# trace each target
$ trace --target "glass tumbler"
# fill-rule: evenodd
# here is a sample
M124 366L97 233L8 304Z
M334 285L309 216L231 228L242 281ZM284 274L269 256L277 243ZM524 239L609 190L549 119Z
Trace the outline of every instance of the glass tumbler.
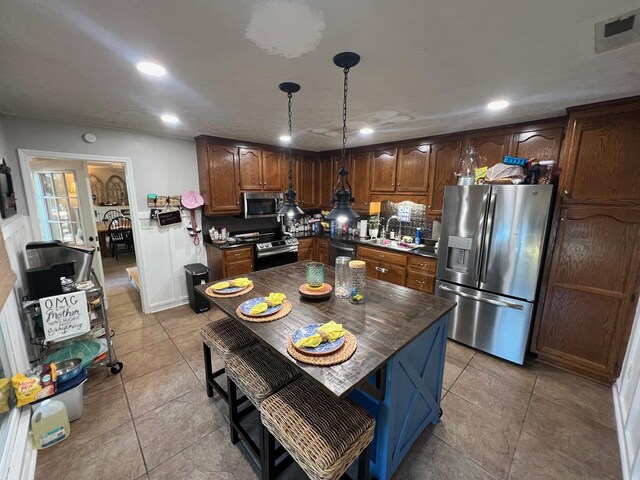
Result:
M349 299L351 303L358 304L363 304L365 301L365 289L366 267L366 262L359 260L353 260L349 262L350 274L350 285L351 289Z
M349 263L352 259L347 256L337 256L335 264L335 288L334 292L336 297L341 298L348 298L350 291L350 272Z
M319 262L309 262L306 267L306 278L307 284L309 288L319 288L323 286L324 282L324 264Z

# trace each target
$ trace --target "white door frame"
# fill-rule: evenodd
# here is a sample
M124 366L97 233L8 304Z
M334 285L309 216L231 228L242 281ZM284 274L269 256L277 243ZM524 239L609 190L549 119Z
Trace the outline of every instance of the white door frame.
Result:
M34 235L41 236L41 227L38 220L36 198L31 179L31 170L29 162L30 157L53 159L74 160L91 162L120 163L125 164L125 179L128 192L133 228L134 243L139 248L143 247L140 242L141 234L138 219L137 200L133 179L132 161L130 157L124 157L96 155L25 149L18 149L18 153L29 214ZM140 290L143 312L148 312L148 301L146 292L144 276L145 268L142 254L137 254L136 259L140 280Z

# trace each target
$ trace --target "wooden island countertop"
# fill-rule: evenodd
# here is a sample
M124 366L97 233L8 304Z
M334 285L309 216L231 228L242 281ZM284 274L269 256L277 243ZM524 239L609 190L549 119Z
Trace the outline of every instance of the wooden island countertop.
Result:
M299 262L279 267L260 271L245 275L254 282L254 289L248 294L230 298L213 298L206 295L205 290L212 282L194 288L217 307L249 329L267 346L283 356L338 397L345 397L363 380L378 369L455 307L455 302L379 280L367 278L365 305L352 305L348 299L337 298L333 295L328 300L307 300L300 297L298 287L305 282L306 262ZM353 356L344 363L329 367L314 366L295 361L287 352L287 341L296 329L311 323L325 323L331 320L344 324L344 328L354 334L357 340L357 349ZM265 323L253 323L239 319L235 312L238 306L251 298L266 296L271 292L283 292L292 305L292 311L282 319ZM325 281L334 285L334 267L325 267Z

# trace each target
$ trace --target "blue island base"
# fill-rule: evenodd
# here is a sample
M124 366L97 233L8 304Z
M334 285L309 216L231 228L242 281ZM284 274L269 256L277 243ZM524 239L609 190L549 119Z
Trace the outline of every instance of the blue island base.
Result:
M447 315L435 323L426 331L396 354L377 375L372 375L367 379L368 385L353 391L348 397L370 412L376 419L376 429L371 449L371 477L381 480L390 479L414 443L429 423L438 423L440 415L440 406L449 316Z

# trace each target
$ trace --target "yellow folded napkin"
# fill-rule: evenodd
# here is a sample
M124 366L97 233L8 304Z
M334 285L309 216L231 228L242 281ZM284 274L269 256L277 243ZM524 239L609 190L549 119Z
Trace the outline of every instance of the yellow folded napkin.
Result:
M275 293L271 292L265 299L266 303L271 307L281 305L286 296L284 293Z
M299 340L295 345L297 348L306 347L315 348L324 342L332 342L344 336L346 331L342 328L342 324L338 324L333 321L329 322L324 324L319 327L316 333L310 336Z
M253 282L252 281L245 277L241 277L243 278L238 278L230 281L231 286L238 287L245 287L251 284Z
M264 312L269 308L267 304L268 303L263 302L258 304L257 304L250 309L250 314L253 315L258 315Z
M224 282L219 282L215 284L212 286L213 290L220 290L225 289L230 287L230 282L226 281L222 281Z

